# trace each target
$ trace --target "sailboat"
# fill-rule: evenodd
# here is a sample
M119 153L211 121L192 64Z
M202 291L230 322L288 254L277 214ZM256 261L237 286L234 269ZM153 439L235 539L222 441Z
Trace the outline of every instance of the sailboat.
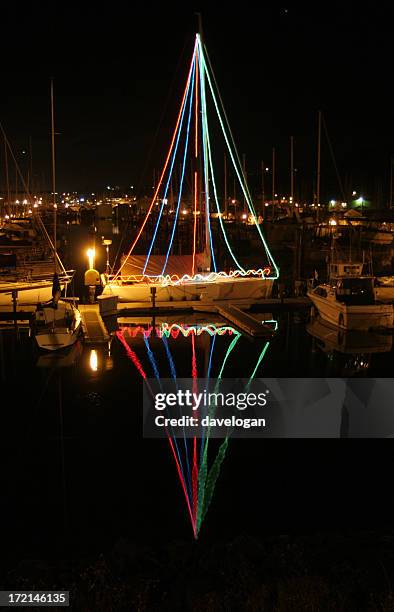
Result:
M59 281L63 291L71 281L74 273L73 269L66 271L54 247L39 213L35 210L31 219L15 219L5 222L8 216L4 215L4 221L0 228L5 241L1 245L0 268L0 307L25 306L31 306L51 299L52 291L52 276L51 271L53 262L41 257L47 249L48 244L55 255L59 270ZM8 174L7 155L10 154L15 164L16 175L20 180L24 188L28 201L32 200L28 186L16 160L13 150L2 125L0 123L0 129L4 142L4 153L6 161L7 186L8 196L6 205L10 206L10 198L8 180ZM41 235L44 240L45 250L42 246L42 253L35 254L35 258L32 257L33 246L32 239L37 240ZM18 233L26 239L22 240L7 240L7 235L15 238ZM6 212L5 203L2 211Z
M38 347L43 350L52 351L66 349L72 346L77 340L81 331L82 321L80 313L74 302L60 299L62 289L57 269L58 265L57 242L57 209L56 198L55 165L54 126L53 81L51 83L51 109L52 131L52 169L53 191L54 225L53 247L54 251L54 272L51 291L52 293L52 299L43 304L38 304L33 323L33 331Z
M156 301L213 300L252 298L257 300L271 296L273 281L279 277L279 271L263 235L223 106L205 46L202 41L200 34L196 34L191 62L175 127L166 159L151 202L144 220L127 254L123 256L118 271L114 274L103 274L104 295L116 295L121 302L150 301L154 292ZM215 120L235 176L245 201L260 248L258 265L252 269L241 261L227 233L219 200L218 182L214 169L214 157L208 121L208 106L216 112ZM180 226L190 218L193 227L189 253L180 252ZM179 189L173 204L169 198L174 170L180 166ZM146 253L135 253L150 226L153 227L151 241ZM189 211L185 207L186 196L184 192L185 176L191 170L191 190ZM219 258L223 255L222 250L231 264L220 270ZM218 227L216 233L211 226L211 216L217 219ZM164 246L164 253L157 253Z

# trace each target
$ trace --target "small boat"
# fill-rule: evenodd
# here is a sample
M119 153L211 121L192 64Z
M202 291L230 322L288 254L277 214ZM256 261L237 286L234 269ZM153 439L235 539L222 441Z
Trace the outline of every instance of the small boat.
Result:
M348 263L330 263L329 281L318 285L308 290L307 294L323 320L344 329L355 330L369 330L373 328L388 328L393 326L393 304L383 304L377 301L375 293L373 276L364 274L364 264L347 262Z
M13 303L13 294L16 294L17 302L18 306L29 306L29 305L47 302L51 299L53 282L52 278L43 276L42 278L37 278L13 280L0 279L0 306L12 307ZM59 276L61 291L72 281L73 271L67 271Z
M53 80L51 83L51 116L52 120L51 124L52 132L52 177L53 183L52 187L53 199L54 223L54 232L52 245L54 253L54 272L51 290L52 299L43 304L39 303L37 307L32 325L35 339L40 349L48 351L53 351L66 349L74 345L79 336L82 325L82 318L73 298L69 300L60 298L62 289L61 281L57 271L59 262L64 272L64 268L57 253L57 240L56 236L57 218L57 212L55 178L54 127L53 96Z
M77 340L81 330L81 315L77 307L71 302L64 300L57 300L53 299L45 304L39 304L35 313L33 324L33 332L38 346L41 350L50 351L55 351L70 348Z
M375 294L378 301L385 302L394 302L394 276L387 276L385 277L377 277L375 283Z

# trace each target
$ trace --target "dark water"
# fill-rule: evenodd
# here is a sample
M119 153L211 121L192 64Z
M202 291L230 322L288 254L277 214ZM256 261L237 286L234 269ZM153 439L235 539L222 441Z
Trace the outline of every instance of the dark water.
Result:
M37 354L31 340L24 334L18 343L13 334L2 332L0 369L2 392L0 415L1 446L0 459L1 518L3 559L45 555L51 557L94 553L109 547L122 535L141 541L168 541L179 538L192 538L186 507L167 441L142 439L142 377L120 341L114 336L110 347L98 348L96 365L90 348L78 345L72 354L57 363ZM391 524L394 500L388 477L394 462L390 440L278 440L235 440L231 442L201 535L207 541L229 537L244 530L254 533L312 532L317 529L333 530ZM368 365L353 369L367 356L323 351L306 331L306 313L283 313L278 319L278 329L257 371L256 376L391 376L393 351L369 354ZM241 336L231 353L226 355L233 335L216 335L210 374L216 376L227 356L223 377L251 376L266 341ZM191 377L193 354L190 337L180 336L168 339L174 366L179 377ZM213 340L207 333L195 339L196 366L199 376L205 373ZM171 376L171 370L161 339L151 336L150 347L161 376ZM138 335L128 341L147 374L152 376L152 366L142 335ZM196 323L185 315L179 323Z

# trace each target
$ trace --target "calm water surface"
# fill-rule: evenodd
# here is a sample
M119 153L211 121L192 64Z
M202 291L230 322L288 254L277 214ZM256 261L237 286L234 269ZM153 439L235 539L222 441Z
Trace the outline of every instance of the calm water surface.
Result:
M79 343L69 355L59 360L38 354L31 340L25 333L17 343L13 333L1 332L0 373L3 392L0 413L1 450L0 461L2 545L7 556L82 554L102 550L124 535L143 541L191 537L186 508L166 440L142 440L142 376L117 337L113 337L110 347L92 349ZM239 440L231 442L201 536L209 539L248 529L255 531L278 531L346 527L355 521L365 527L379 515L381 521L389 520L393 509L391 489L386 486L387 470L393 463L390 441L323 440ZM321 337L312 336L308 331L305 313L281 313L277 328L255 376L392 376L393 360L390 335L378 352L356 353L352 344L348 350L342 337L340 350L323 350ZM216 376L226 359L223 377L250 377L267 339L253 340L242 334L229 354L229 347L235 336L231 330L211 336L206 332L195 338L193 350L191 337L179 333L168 340L172 361L171 365L161 339L152 334L149 340L150 355L141 333L136 333L135 321L129 318L121 327L142 368L151 377L155 366L161 376L170 377L174 367L179 377L191 377L194 357L198 375L205 375L211 354L211 375ZM216 324L217 328L229 326L227 322L204 315L196 317L186 315L176 323L192 325ZM271 315L255 313L256 318L274 319ZM338 505L347 509L344 516Z

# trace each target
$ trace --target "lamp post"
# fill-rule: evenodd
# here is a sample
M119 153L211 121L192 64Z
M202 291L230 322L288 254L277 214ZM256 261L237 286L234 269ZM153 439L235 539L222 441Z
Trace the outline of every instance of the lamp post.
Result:
M109 254L109 247L112 243L112 240L103 238L102 243L106 248L106 275L108 276L110 271Z

